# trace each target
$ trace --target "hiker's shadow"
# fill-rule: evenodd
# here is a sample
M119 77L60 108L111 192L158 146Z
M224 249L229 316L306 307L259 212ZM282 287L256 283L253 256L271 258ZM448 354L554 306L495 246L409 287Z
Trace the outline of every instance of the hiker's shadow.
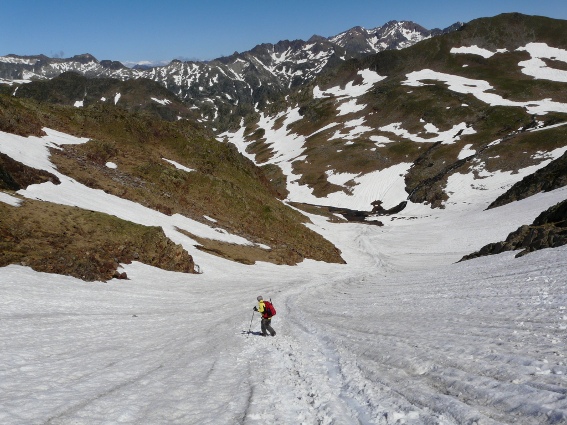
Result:
M243 335L253 335L260 336L263 334L259 331L246 331L244 330L240 333Z

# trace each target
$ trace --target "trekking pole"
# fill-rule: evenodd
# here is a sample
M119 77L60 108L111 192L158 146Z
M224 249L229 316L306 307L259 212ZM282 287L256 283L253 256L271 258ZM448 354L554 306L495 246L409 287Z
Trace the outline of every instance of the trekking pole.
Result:
M255 311L253 311L253 312L250 324L249 329L247 336L248 337L250 333L251 329L252 322Z

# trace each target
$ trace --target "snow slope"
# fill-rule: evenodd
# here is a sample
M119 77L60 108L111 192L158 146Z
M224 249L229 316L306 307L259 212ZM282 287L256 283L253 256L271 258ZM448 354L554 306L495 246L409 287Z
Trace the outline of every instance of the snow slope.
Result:
M356 224L333 224L313 215L311 227L324 235L340 248L348 265L331 265L307 260L295 268L261 263L251 267L234 263L194 250L192 241L175 236L170 218L129 204L127 209L102 191L89 191L89 208L100 208L135 221L162 225L176 242L184 244L205 272L199 276L168 272L137 263L123 266L131 280L88 283L67 277L36 272L16 264L0 270L0 423L9 425L56 424L430 424L567 423L567 308L567 247L540 251L515 260L512 253L453 264L463 255L502 238L522 224L531 222L542 210L567 197L567 187L484 212L484 198L471 196L469 203L439 211L412 205L381 227ZM59 174L62 185L33 185L18 195L59 202L87 202L79 195L85 188ZM17 153L24 141L1 133L0 150L40 168L53 170L40 138L29 138L30 149ZM259 317L251 311L258 294L271 298L279 312L274 319L276 338L259 338ZM81 142L49 131L48 143ZM18 206L16 197L4 194L0 201ZM192 233L194 223L182 221Z

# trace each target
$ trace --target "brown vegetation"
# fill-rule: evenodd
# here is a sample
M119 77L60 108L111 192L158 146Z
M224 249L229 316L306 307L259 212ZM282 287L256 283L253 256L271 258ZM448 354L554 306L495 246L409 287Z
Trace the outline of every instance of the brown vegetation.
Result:
M179 245L175 244L165 236L161 228L138 225L106 214L41 201L26 200L17 208L0 202L0 267L12 264L21 264L39 271L69 275L88 281L107 280L118 276L117 269L119 265L136 261L169 270L194 274L194 263L192 257Z

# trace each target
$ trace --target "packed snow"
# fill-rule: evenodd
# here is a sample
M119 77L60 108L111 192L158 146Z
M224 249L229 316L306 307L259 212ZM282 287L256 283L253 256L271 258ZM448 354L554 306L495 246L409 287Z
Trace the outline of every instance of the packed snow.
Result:
M0 423L11 425L48 424L350 424L558 424L567 422L567 332L566 247L544 250L516 259L513 252L456 264L461 257L532 221L543 210L567 198L567 187L485 211L498 189L477 190L464 183L458 188L463 201L442 211L411 203L402 213L384 219L384 226L329 223L323 217L310 215L310 226L340 248L347 265L329 264L308 260L294 267L261 263L251 266L230 262L195 249L195 242L175 229L238 243L248 242L182 216L170 217L82 185L58 172L50 161L48 147L87 141L46 129L47 136L25 138L0 132L0 151L28 165L57 174L62 184L33 184L15 196L0 192L0 202L19 206L21 196L106 212L140 224L161 226L171 239L184 246L204 273L197 275L169 272L138 263L121 265L130 279L88 283L69 277L35 272L18 264L0 268ZM350 199L355 205L378 197L393 203L403 198L403 174L411 164L361 176L336 174L332 179L359 181ZM252 310L258 294L273 301L278 312L273 321L276 337L259 337L259 316ZM299 143L286 150L289 124L297 117L289 113L274 144L281 160L302 154ZM508 175L506 185L520 179L523 175Z

